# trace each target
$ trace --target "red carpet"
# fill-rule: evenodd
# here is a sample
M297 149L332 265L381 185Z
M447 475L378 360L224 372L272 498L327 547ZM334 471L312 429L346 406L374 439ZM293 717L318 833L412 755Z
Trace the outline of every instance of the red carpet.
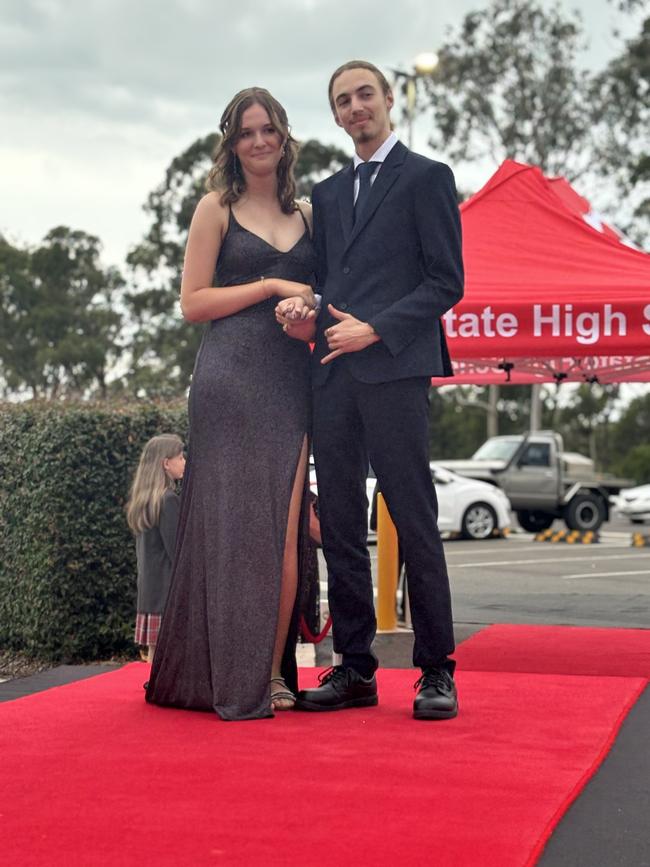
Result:
M211 715L156 708L144 704L141 685L148 667L136 663L118 671L0 705L2 864L77 867L93 865L319 865L434 865L440 867L518 867L533 864L560 815L604 757L620 723L646 683L641 678L607 678L458 671L461 713L456 720L438 723L416 722L410 718L413 671L391 670L380 672L380 707L329 714L288 713L260 722L224 723ZM315 671L302 672L304 685L314 681Z
M455 656L459 668L476 671L502 671L535 673L636 677L650 678L650 629L611 629L580 627L532 625L492 625L475 634L459 646Z

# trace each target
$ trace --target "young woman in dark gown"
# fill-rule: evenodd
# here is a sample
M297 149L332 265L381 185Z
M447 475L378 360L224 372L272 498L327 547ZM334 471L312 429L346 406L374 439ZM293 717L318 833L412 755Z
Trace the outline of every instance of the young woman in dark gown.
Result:
M186 320L209 323L196 359L189 399L190 433L172 583L146 696L148 703L214 711L224 720L258 719L293 706L297 682L295 654L301 586L301 565L308 526L306 476L310 406L309 346L292 338L276 324L274 309L279 300L296 297L310 309L315 305L311 285L316 262L310 236L311 210L305 203L296 203L292 169L298 152L283 109L267 91L255 87L236 94L221 118L222 139L208 183L211 190L198 204L188 236L180 303Z

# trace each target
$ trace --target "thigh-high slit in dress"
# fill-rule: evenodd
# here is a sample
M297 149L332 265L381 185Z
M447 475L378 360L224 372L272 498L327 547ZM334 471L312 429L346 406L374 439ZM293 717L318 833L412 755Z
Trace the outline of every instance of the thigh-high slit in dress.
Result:
M309 345L285 335L274 318L275 298L209 323L197 356L189 396L190 436L171 586L146 696L147 702L183 708L215 711L224 721L271 717L270 678L279 608L282 568L290 500L303 443L308 434L310 415ZM258 280L261 275L311 283L316 260L308 230L288 252L281 252L239 224L232 213L216 266L216 286L243 284ZM305 592L303 577L308 521L307 498L303 496L299 536L299 587L281 668L289 688L297 689L295 653L301 595Z

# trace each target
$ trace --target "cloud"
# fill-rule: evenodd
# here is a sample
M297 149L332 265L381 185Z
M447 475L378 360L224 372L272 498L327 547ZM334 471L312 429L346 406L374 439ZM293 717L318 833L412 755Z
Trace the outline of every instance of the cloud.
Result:
M452 4L440 1L404 0L398 5L374 0L235 0L8 0L0 0L0 109L4 121L0 155L5 169L0 186L0 230L35 242L53 225L64 223L96 233L106 242L108 257L118 261L142 233L141 205L171 159L196 138L216 129L222 109L237 90L255 84L267 87L286 106L296 137L314 138L349 149L347 137L333 124L327 101L327 84L333 68L354 57L368 58L386 70L408 66L415 54L438 47L447 27L458 24L468 11L487 5L487 0L457 0ZM590 10L585 19L592 27L612 11L606 0L564 0L568 8L578 2ZM424 147L425 134L415 141Z
M344 0L277 0L272 4L242 0L235 4L221 0L174 0L162 3L148 0L5 0L0 38L0 69L4 105L29 105L32 112L72 114L173 127L181 118L215 118L234 91L258 83L275 90L296 111L309 111L312 105L322 112L328 75L341 62L361 54L386 65L404 64L417 51L435 45L442 36L443 20L432 5L416 0L402 0L397 27L395 6L388 15L377 10L376 0L360 0L352 5Z

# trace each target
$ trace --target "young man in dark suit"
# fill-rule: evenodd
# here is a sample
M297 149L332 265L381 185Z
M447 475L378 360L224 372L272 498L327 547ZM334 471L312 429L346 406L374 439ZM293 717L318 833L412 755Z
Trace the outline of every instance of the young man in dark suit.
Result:
M324 303L316 327L313 376L314 416L313 444L317 475L323 548L327 564L335 652L342 654L342 663L326 674L318 688L301 691L296 707L307 711L332 710L377 704L376 657L371 649L376 629L370 562L367 546L367 504L365 486L370 461L398 532L406 564L415 639L413 661L422 670L413 716L422 719L448 719L458 714L452 655L454 647L450 594L444 553L437 527L437 501L428 463L428 391L431 376L452 375L440 317L463 297L463 277L460 223L453 175L447 166L409 151L391 131L392 90L380 70L364 61L352 61L337 69L330 80L329 99L336 123L353 139L356 154L351 165L315 186L312 195L315 243L318 257L318 290Z

